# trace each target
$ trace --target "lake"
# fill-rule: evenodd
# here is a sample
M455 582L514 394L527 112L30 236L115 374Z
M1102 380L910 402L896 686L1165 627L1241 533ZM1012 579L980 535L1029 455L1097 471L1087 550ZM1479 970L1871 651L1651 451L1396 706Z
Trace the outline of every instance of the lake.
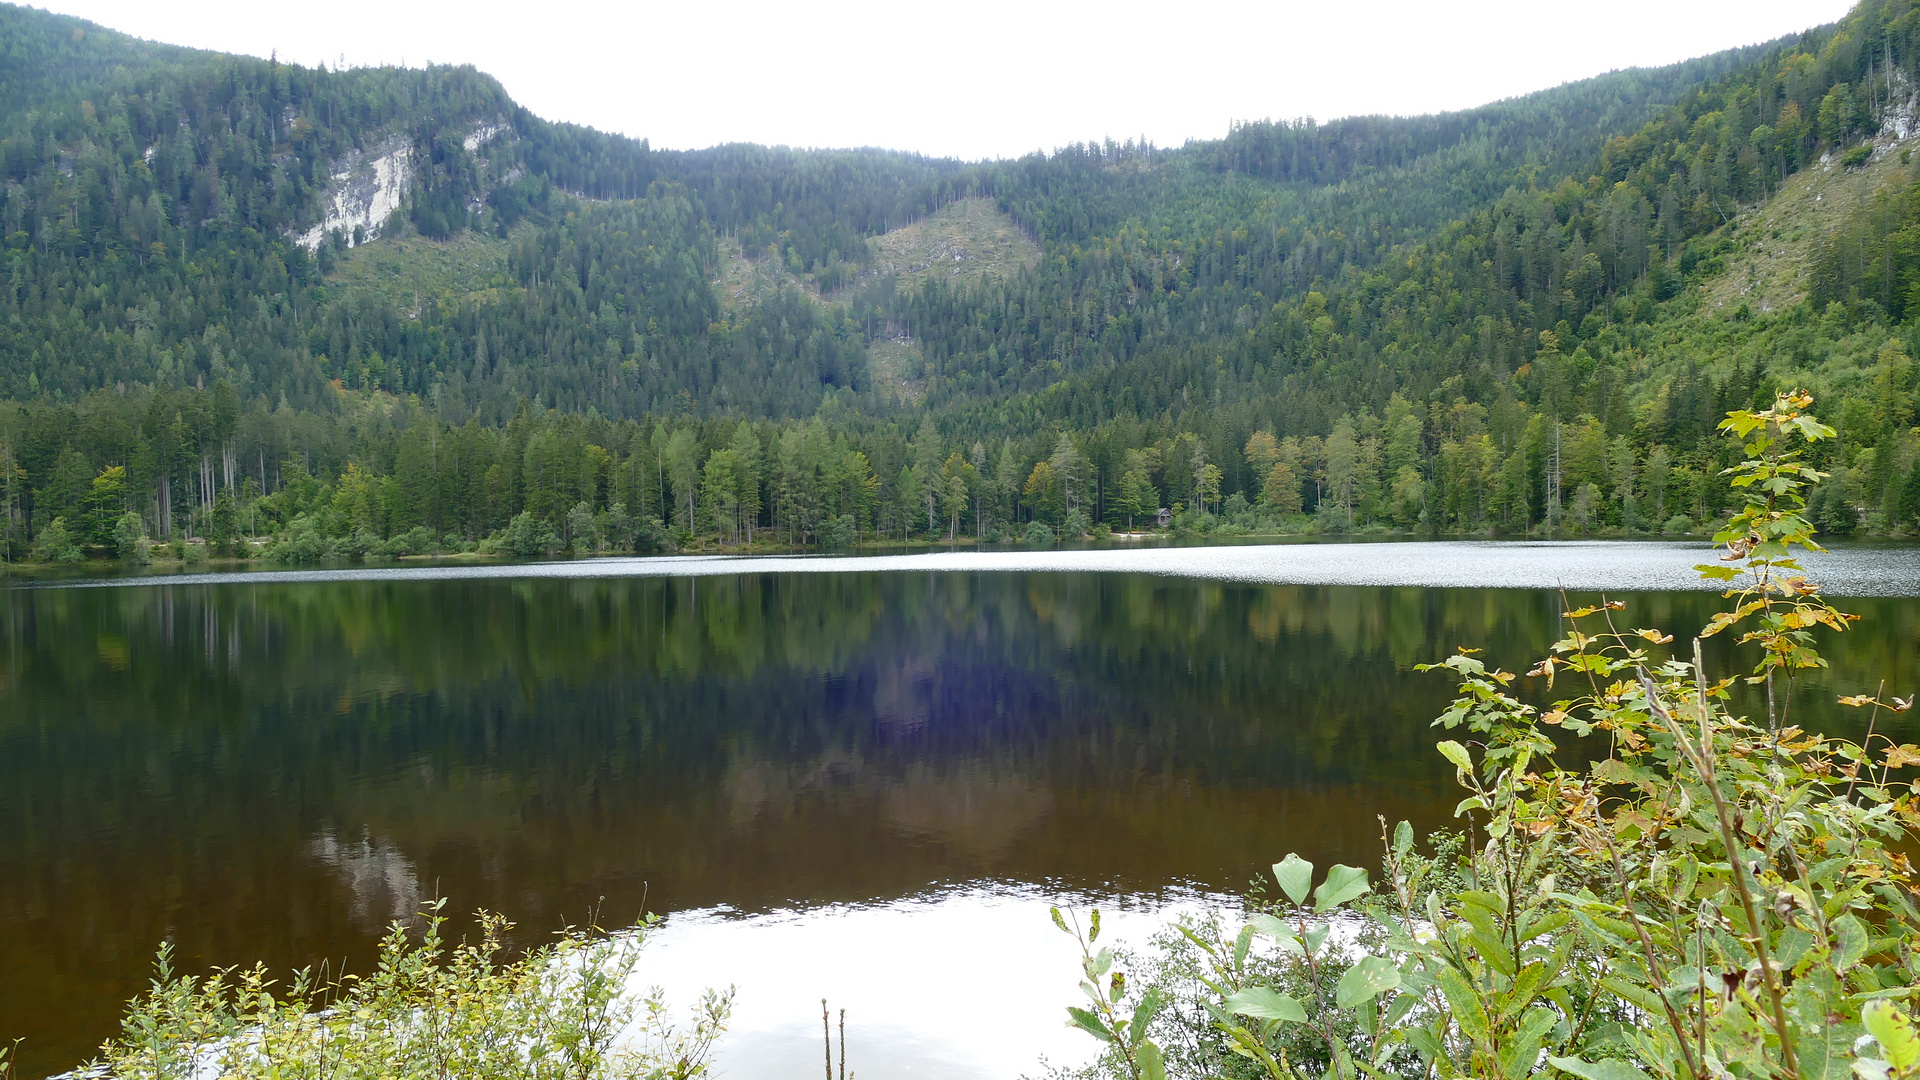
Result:
M383 926L434 897L508 915L523 946L570 924L625 925L644 909L668 916L640 969L682 1003L707 984L740 986L736 1023L719 1059L726 1076L798 1075L819 1065L819 998L848 1010L848 1064L866 1079L1003 1077L1088 1054L1092 1041L1063 1027L1077 977L1073 945L1047 922L1048 903L1101 904L1123 937L1139 942L1173 912L1226 903L1287 850L1319 862L1377 863L1381 817L1444 828L1457 794L1429 727L1452 686L1412 668L1470 644L1511 669L1559 637L1560 588L1627 599L1627 622L1691 634L1721 602L1688 569L1709 555L1701 544L1392 543L772 559L680 558L11 582L0 621L0 1038L22 1037L21 1076L72 1068L113 1030L120 1002L145 986L156 945L171 940L187 970L262 960L274 969L363 967ZM1834 693L1916 689L1920 549L1859 546L1817 560L1815 572L1864 623L1824 646L1833 670L1795 688L1796 721L1846 731ZM936 1014L923 1005L931 981L952 1005Z

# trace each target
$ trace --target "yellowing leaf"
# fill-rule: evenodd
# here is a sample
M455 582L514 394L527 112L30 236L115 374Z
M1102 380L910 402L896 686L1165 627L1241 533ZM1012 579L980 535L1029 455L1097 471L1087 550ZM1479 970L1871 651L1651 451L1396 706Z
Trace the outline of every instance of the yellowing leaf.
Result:
M1920 1063L1920 1034L1916 1034L1910 1017L1891 1002L1882 999L1869 1002L1863 1010L1862 1023L1879 1044L1888 1064L1904 1073Z

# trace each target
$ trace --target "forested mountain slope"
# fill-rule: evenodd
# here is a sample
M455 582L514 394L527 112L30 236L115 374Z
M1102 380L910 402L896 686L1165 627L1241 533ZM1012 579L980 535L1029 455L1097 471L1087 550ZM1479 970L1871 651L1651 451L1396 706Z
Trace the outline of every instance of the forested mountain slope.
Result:
M733 145L682 153L533 116L472 68L323 70L143 43L78 20L0 5L0 395L0 472L18 546L55 518L86 519L101 545L125 509L157 536L210 531L223 494L258 522L371 542L425 528L436 543L476 540L528 512L564 543L597 514L739 536L772 526L794 541L839 534L1113 521L1164 503L1192 510L1195 525L1367 526L1454 530L1641 528L1715 512L1694 480L1714 468L1711 418L1782 379L1816 382L1847 421L1829 518L1898 529L1912 456L1907 296L1920 247L1902 140L1914 132L1916 16L1911 0L1866 0L1839 25L1658 70L1621 72L1457 114L1253 124L1183 148L1085 144L1013 161L970 164L878 150L808 151ZM990 273L901 273L898 258L960 199L1010 217ZM1785 308L1705 302L1727 294L1727 267L1772 242L1795 243L1813 284ZM1810 165L1849 178L1858 206L1772 239L1763 208ZM722 295L729 260L760 267L776 285L739 304Z

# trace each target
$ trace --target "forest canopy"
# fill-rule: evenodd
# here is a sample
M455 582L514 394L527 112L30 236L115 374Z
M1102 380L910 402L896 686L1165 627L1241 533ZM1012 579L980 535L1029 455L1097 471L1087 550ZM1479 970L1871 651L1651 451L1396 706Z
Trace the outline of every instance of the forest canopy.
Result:
M1086 143L1012 161L969 163L873 149L818 151L744 145L681 152L534 116L472 67L315 69L142 42L78 19L0 5L0 480L10 557L113 555L192 537L241 553L240 535L269 536L286 558L444 550L630 549L694 541L840 544L880 536L1044 538L1158 520L1196 530L1619 534L1689 531L1719 517L1717 417L1798 384L1822 394L1841 436L1821 447L1813 513L1828 533L1920 528L1920 441L1913 430L1920 281L1920 188L1909 160L1920 16L1911 0L1865 0L1836 25L1664 68L1624 71L1455 114L1257 122L1182 147ZM963 200L991 207L1036 253L1010 268L914 276L880 255L878 240ZM1832 174L1871 188L1832 224L1782 231L1762 211L1811 176ZM1799 292L1776 306L1745 285L1763 255L1791 248L1808 266ZM777 282L748 301L719 285L732 266ZM365 260L381 253L400 268L369 286Z

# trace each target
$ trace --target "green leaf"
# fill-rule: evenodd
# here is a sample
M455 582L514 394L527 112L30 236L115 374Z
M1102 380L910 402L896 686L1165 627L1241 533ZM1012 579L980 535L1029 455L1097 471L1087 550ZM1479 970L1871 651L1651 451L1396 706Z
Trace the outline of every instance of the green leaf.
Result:
M1868 1003L1862 1014L1863 1025L1879 1044L1886 1061L1897 1070L1909 1070L1920 1064L1920 1034L1916 1034L1911 1018L1890 1001L1876 1000Z
M1273 865L1273 872L1280 887L1296 906L1304 904L1309 893L1314 866L1294 853L1289 853L1285 859Z
M1849 913L1840 916L1832 922L1839 940L1834 961L1835 970L1843 973L1856 966L1867 953L1869 946L1869 935L1866 927L1857 917Z
M1559 1017L1552 1009L1536 1008L1526 1013L1517 1030L1503 1045L1499 1057L1502 1072L1511 1080L1520 1080L1531 1072L1535 1066L1541 1043L1548 1032L1552 1030Z
M1387 1010L1382 1022L1388 1029L1399 1025L1422 1001L1417 994L1401 992Z
M1355 1008L1370 1001L1381 993L1397 989L1401 981L1401 974L1391 961L1379 956L1368 956L1363 958L1345 973L1338 982L1335 995L1336 1004L1345 1009Z
M1233 962L1236 967L1243 965L1250 950L1255 932L1254 928L1250 925L1242 928L1235 941L1233 952Z
M1664 1008L1661 999L1654 991L1620 977L1609 977L1601 980L1602 987L1627 1000L1650 1014L1656 1014Z
M1097 941L1100 931L1100 912L1098 908L1093 908L1090 914L1090 930L1088 936L1089 943Z
M1449 966L1438 971L1436 979L1463 1034L1476 1043L1485 1043L1488 1038L1488 1019L1482 1003L1470 984L1456 968Z
M1409 821L1402 820L1396 826L1393 834L1392 847L1397 857L1404 859L1410 853L1414 843L1414 833Z
M1324 923L1309 930L1305 937L1305 949L1308 954L1317 955L1330 933L1332 928L1330 923Z
M1070 1026L1079 1027L1103 1042L1112 1043L1113 1036L1100 1019L1087 1009L1069 1006L1068 1011L1071 1017Z
M1144 1080L1166 1080L1166 1072L1163 1054L1157 1046L1149 1040L1140 1044L1137 1054L1138 1061Z
M1471 774L1473 770L1473 764L1467 749L1457 741L1447 740L1438 743L1437 748L1446 759L1462 771Z
M1367 872L1363 869L1336 864L1330 868L1326 880L1315 892L1316 912L1325 913L1368 891Z
M1293 931L1280 918L1267 914L1258 914L1249 919L1249 924L1258 934L1279 940L1286 940L1295 938Z
M1225 1004L1229 1012L1262 1020L1305 1023L1307 1018L1304 1009L1298 1001L1290 996L1282 995L1266 987L1248 987L1226 998Z
M1557 1069L1586 1080L1652 1080L1646 1072L1626 1061L1610 1058L1591 1063L1574 1058L1549 1057L1548 1061Z
M1136 1043L1140 1041L1152 1019L1163 1006L1164 1001L1157 988L1150 988L1143 996L1140 1003L1131 1016L1128 1026L1129 1038Z
M1052 921L1061 931L1071 933L1071 932L1059 908L1051 906L1050 910Z
M1420 1055L1423 1062L1430 1066L1437 1060L1446 1060L1448 1056L1446 1049L1437 1036L1426 1028L1420 1027L1412 1030L1408 1036L1408 1042Z
M1572 914L1564 910L1556 910L1526 925L1519 936L1523 944L1543 935L1559 930L1572 920Z

